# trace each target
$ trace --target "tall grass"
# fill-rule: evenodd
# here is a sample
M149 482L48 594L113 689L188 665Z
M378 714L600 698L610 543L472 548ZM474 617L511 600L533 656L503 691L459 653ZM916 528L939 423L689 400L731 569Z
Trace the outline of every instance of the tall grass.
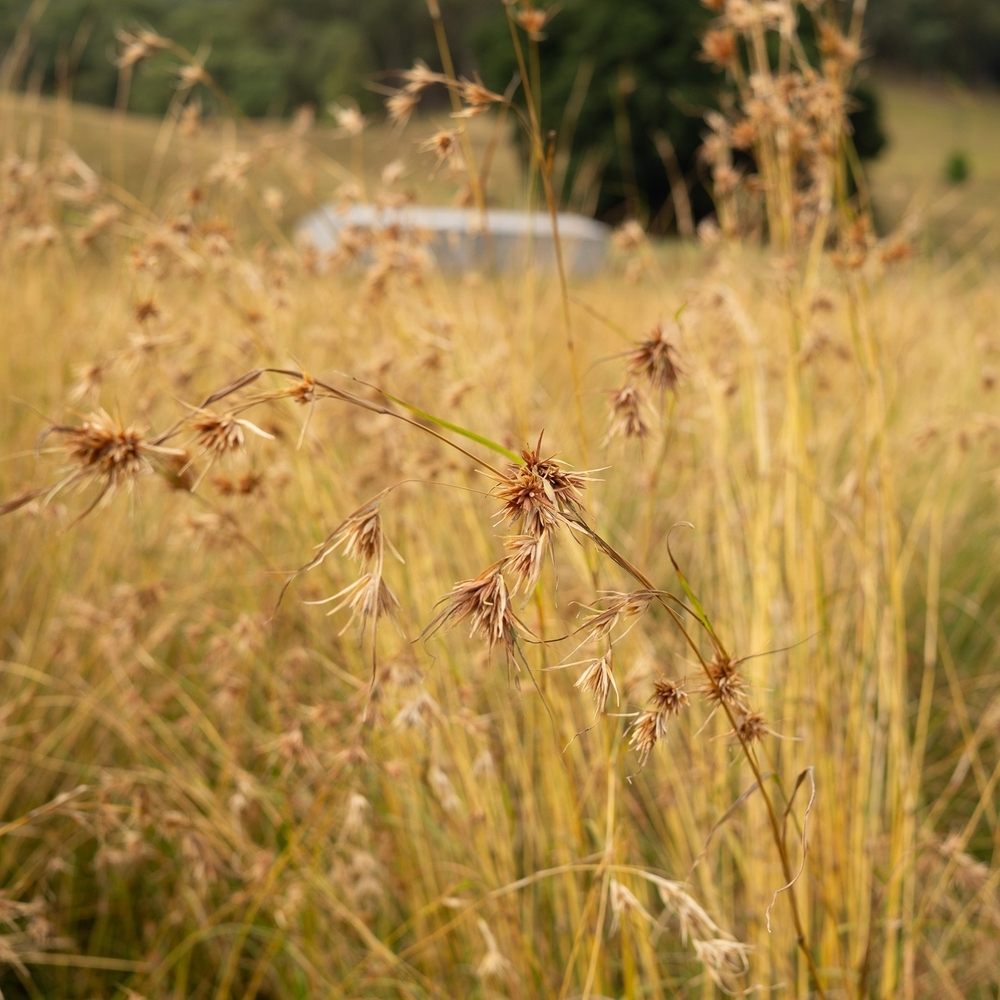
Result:
M145 204L58 150L36 162L8 149L0 239L3 340L2 720L0 798L3 995L172 997L707 996L756 990L795 996L994 996L1000 971L996 796L1000 691L996 668L996 281L957 282L892 239L876 241L850 198L835 117L835 142L811 174L771 120L754 119L758 189L731 178L733 122L711 122L721 233L703 228L704 246L653 247L627 226L614 267L587 283L536 273L482 281L434 272L417 240L400 233L357 244L358 261L294 251L269 219L279 181L314 156L304 118L280 141L233 140L211 169L180 163ZM795 64L770 65L764 22L734 23L734 49L714 47L740 87ZM853 56L850 32L831 40L823 80L844 82ZM458 138L436 143L465 185L473 151ZM399 197L391 174L376 198ZM537 131L535 170L548 169Z

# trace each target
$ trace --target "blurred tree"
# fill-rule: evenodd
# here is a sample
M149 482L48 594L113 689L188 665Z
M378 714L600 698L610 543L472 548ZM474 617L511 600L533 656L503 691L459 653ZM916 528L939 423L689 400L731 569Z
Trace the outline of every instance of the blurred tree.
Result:
M75 96L81 100L106 105L114 103L117 81L114 32L118 28L150 27L193 50L210 45L207 67L233 99L248 115L283 114L308 101L316 104L321 112L331 100L350 96L371 110L379 100L365 84L381 71L406 68L418 57L435 66L439 59L425 0L52 0L34 29L27 73L39 72L48 91L57 88L61 56L72 51L75 38L82 47L70 68ZM470 37L495 0L441 0L442 13L453 45L456 64L467 75L475 69ZM133 85L131 107L143 112L161 113L169 103L175 79L168 71L169 60L155 59L140 66ZM9 46L31 4L31 0L0 0L0 59Z
M575 134L564 189L570 204L615 221L630 213L646 220L654 230L669 228L673 210L669 177L670 158L675 157L688 186L695 218L713 210L697 155L704 131L704 111L718 107L724 91L723 77L700 58L702 34L712 15L693 0L567 0L544 28L546 37L539 45L543 129ZM485 82L495 90L503 90L517 68L506 17L497 17L480 34L480 50ZM855 89L852 122L855 144L862 159L876 155L885 144L876 94L869 86ZM805 21L802 34L807 49L811 49L811 22ZM573 95L579 98L584 79L589 83L577 113ZM596 197L588 202L582 191L589 186ZM601 171L599 185L592 184L594 171Z
M543 129L574 128L574 142L564 189L576 207L595 208L598 214L623 215L627 209L654 219L669 195L669 180L654 139L660 130L668 135L684 172L692 172L703 128L702 111L715 105L718 76L699 58L699 37L710 15L693 0L567 0L544 28L545 38L539 45ZM517 68L506 19L500 15L480 36L483 76L490 87L503 91ZM565 112L576 86L578 99L589 70L590 79L575 124ZM585 190L593 172L604 167L595 204L586 204ZM711 207L704 189L695 184L693 194L696 214L703 214Z
M934 73L949 72L969 83L1000 83L1000 0L869 0L866 16L866 39L880 60L907 69Z

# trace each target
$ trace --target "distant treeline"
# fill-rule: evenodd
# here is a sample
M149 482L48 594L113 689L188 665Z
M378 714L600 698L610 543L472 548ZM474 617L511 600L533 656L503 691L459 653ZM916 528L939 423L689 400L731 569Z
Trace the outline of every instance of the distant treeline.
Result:
M436 64L437 50L425 0L50 0L35 26L24 67L23 83L32 77L51 93L63 79L79 100L106 105L114 103L116 88L114 29L144 24L194 49L209 45L208 67L234 101L251 115L285 114L304 102L313 102L321 111L329 101L350 95L372 109L379 100L364 82L377 83L380 73L409 66L416 57ZM911 70L953 74L971 82L1000 82L1000 0L869 0L867 45L876 56ZM496 24L502 17L501 0L439 0L459 70L471 74L495 50ZM624 21L662 21L655 33L674 37L708 20L696 0L666 0L656 5L643 0L616 0L614 7ZM131 90L130 106L137 111L162 112L169 102L173 84L166 59L153 60L140 68ZM0 54L7 51L32 4L31 0L0 0ZM600 27L608 12L602 0L590 4L562 3L577 22L591 20ZM648 50L647 37L635 37L636 55ZM613 32L615 49L622 55L621 32ZM600 46L600 30L589 33Z
M149 27L193 50L208 49L207 67L233 101L251 116L287 114L304 103L314 103L321 113L329 102L349 95L371 110L380 99L367 87L385 70L409 67L415 58L437 62L435 38L424 0L50 0L34 27L22 83L37 74L45 91L56 92L62 79L70 83L75 99L102 105L114 104L117 82L115 30ZM501 6L499 0L440 0L457 64L467 74L475 68L473 41L487 13ZM160 56L140 65L132 84L129 107L136 112L162 113L169 103L176 79L169 70L177 62ZM32 5L32 0L0 0L0 58L9 48Z
M441 64L426 0L49 0L0 0L0 53L16 51L19 57L6 60L6 77L15 69L15 86L68 92L79 101L113 105L118 87L116 31L150 28L198 53L227 96L249 116L284 115L309 102L323 115L331 102L353 99L366 111L378 110L386 88L397 82L392 73L423 59L434 68ZM580 204L612 220L629 210L662 229L672 226L665 149L682 169L697 217L712 210L699 157L706 109L719 106L723 77L703 59L700 38L713 16L698 0L563 0L543 5L554 11L539 50L543 127L574 136L564 191L591 191ZM971 81L1000 80L1000 0L869 0L868 50L909 68L962 75ZM517 69L502 0L438 0L458 73L480 73L489 87L504 90ZM177 59L161 53L140 62L130 83L127 106L135 112L163 113L177 87ZM853 93L852 130L860 157L875 156L884 144L875 93L863 86ZM800 7L800 36L815 55L813 15ZM846 0L827 0L843 8L846 21L850 9Z

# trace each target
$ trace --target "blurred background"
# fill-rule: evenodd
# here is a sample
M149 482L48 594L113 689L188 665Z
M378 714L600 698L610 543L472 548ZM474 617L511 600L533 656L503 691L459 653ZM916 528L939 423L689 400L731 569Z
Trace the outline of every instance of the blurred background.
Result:
M33 0L0 0L0 53L7 53L5 85L44 95L62 94L88 104L113 107L118 94L115 31L149 27L198 52L223 90L248 117L287 117L304 105L313 105L321 122L333 102L352 103L377 118L386 88L397 83L394 73L420 60L437 69L441 62L425 0ZM696 154L704 129L704 113L722 100L725 79L701 48L700 38L714 14L696 0L568 0L555 6L539 48L543 125L572 138L562 195L566 206L619 223L627 214L639 217L654 233L675 228L662 137L668 137L685 176L697 218L712 210ZM981 208L1000 204L1000 104L994 96L1000 77L1000 3L993 0L872 0L867 4L866 63L855 85L854 138L860 157L869 163L881 229L897 224L913 202L930 188L961 187L963 203ZM441 0L441 13L458 72L503 92L516 72L501 0ZM138 64L128 92L128 110L143 115L163 115L176 89L175 59L163 53ZM946 227L952 233L976 217L968 208ZM524 154L512 125L508 138L523 162ZM30 22L30 44L14 44L26 24ZM444 91L436 95L441 113L448 112ZM492 200L504 204L503 184ZM212 113L211 94L205 96L205 112Z

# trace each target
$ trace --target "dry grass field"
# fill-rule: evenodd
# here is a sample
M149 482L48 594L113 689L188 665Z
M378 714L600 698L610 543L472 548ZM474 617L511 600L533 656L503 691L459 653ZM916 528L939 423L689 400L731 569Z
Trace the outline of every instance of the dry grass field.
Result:
M843 202L802 195L779 155L781 124L756 123L766 205L739 191L719 197L723 233L704 230L702 242L652 247L634 227L623 228L606 273L562 288L557 273L440 274L406 233L381 236L363 263L291 246L287 222L323 197L451 197L466 181L413 150L419 134L372 127L352 143L310 124L161 125L6 95L0 218L0 985L5 998L346 998L995 997L1000 979L1000 622L999 618L1000 282L986 255L940 252L917 231L877 238ZM498 148L496 198L515 205L526 191L511 150ZM810 177L833 190L836 159L817 138ZM493 131L488 116L472 119L472 154L480 163ZM761 211L786 239L756 240ZM381 174L405 150L405 178ZM801 79L787 99L819 100ZM724 192L724 153L716 144L716 185Z

